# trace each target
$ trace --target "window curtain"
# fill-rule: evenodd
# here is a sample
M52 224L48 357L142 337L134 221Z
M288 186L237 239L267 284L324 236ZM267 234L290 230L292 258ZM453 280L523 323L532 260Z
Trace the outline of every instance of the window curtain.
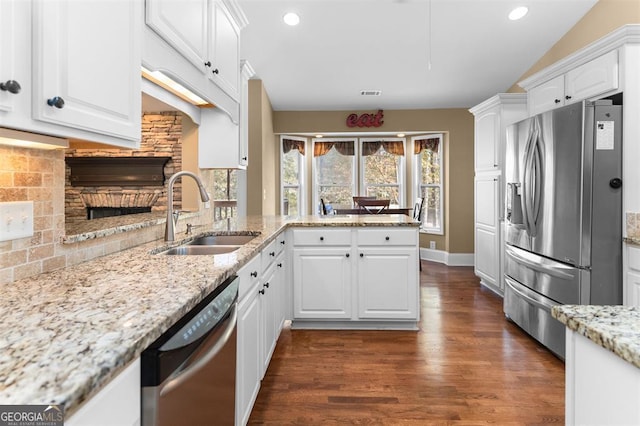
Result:
M388 154L399 155L404 155L404 146L402 141L367 141L362 143L362 155L366 156L375 154L381 146Z
M304 155L305 153L305 141L286 139L283 138L283 153L286 154L292 150L293 149L297 150L300 154Z
M326 141L322 142L314 142L314 157L322 156L326 154L334 147L340 154L350 156L354 156L354 141Z
M414 154L420 154L423 150L427 149L433 151L434 153L438 153L439 144L440 138L431 138L427 139L418 139L414 141Z

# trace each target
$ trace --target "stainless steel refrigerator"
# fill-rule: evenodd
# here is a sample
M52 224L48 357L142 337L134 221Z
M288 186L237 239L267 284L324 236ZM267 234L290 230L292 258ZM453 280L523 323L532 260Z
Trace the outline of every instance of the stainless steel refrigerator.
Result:
M622 172L621 159L622 106L612 104L610 100L592 102L585 101L540 114L510 126L507 130L505 173L506 184L505 259L504 311L507 317L562 359L565 355L565 327L550 316L550 307L560 304L622 304Z

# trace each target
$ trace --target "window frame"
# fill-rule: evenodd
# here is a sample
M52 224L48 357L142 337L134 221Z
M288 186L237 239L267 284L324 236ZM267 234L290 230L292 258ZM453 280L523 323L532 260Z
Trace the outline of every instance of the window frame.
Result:
M439 188L440 196L439 204L440 218L440 228L428 227L424 224L424 215L421 221L420 228L420 232L437 235L444 235L445 231L444 191L444 168L445 164L444 157L445 150L443 133L433 134L415 135L411 137L411 151L413 158L414 194L416 194L415 198L422 197L423 192L423 188ZM417 154L413 154L413 148L416 140L427 138L439 138L439 148L438 152L439 170L439 184L426 184L421 181L422 174L420 158L421 153ZM424 207L422 214L425 214Z
M359 145L357 137L338 137L316 138L311 138L312 171L312 191L313 208L316 214L319 212L320 199L319 194L319 184L317 180L317 172L318 168L317 161L317 157L313 156L313 150L314 152L316 142L330 142L334 141L339 142L345 142L354 141L354 155L352 161L352 169L351 174L352 178L351 193L355 194L358 188L358 183L357 170L358 166L356 157L359 155ZM324 185L327 186L345 186L343 185Z
M280 153L280 211L284 216L284 199L285 189L294 188L298 188L298 215L302 216L306 214L307 208L306 197L307 189L305 184L306 172L306 160L305 156L309 154L308 145L308 138L288 135L280 135L279 151ZM283 140L288 139L300 141L305 144L305 155L299 154L301 158L298 165L298 185L285 184L284 179L284 163Z
M358 193L363 196L366 196L367 187L387 187L394 186L398 188L398 207L404 207L406 204L406 168L407 146L407 137L363 137L358 139L358 148L356 153L359 157L358 162L358 171L359 175L358 188ZM367 185L365 181L365 156L362 155L362 146L363 142L373 142L376 141L391 142L393 141L397 142L399 141L403 143L404 155L400 156L399 169L399 181L394 185L385 184L381 185L375 184Z

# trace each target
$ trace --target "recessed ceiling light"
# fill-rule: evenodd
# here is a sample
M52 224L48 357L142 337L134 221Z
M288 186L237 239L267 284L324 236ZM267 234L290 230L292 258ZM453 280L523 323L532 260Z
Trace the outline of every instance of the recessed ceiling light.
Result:
M509 13L508 18L511 20L518 20L524 17L528 12L528 8L524 6L522 6L514 9Z
M298 25L300 21L300 16L293 12L287 12L283 17L284 22L288 25L293 26Z
M322 134L318 134L314 136L316 136L316 138L321 138L324 136Z
M398 132L397 137L401 138L405 136L405 134L403 133L399 133Z

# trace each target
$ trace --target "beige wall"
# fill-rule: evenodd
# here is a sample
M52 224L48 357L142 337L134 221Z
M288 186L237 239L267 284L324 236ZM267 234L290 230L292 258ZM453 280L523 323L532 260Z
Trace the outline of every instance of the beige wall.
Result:
M273 110L267 94L261 80L249 80L249 127L248 131L249 143L249 164L247 168L247 215L274 215L279 211L277 203L279 174L279 167L277 153L276 137L273 130Z
M384 110L384 125L376 130L384 132L442 132L445 136L445 235L441 236L421 234L421 246L428 247L428 241L436 241L436 248L452 253L472 253L474 249L473 234L473 116L465 109L444 109L440 110ZM278 134L313 133L326 133L330 132L347 133L363 130L359 128L350 128L346 126L346 118L352 111L275 111L273 115L273 131ZM361 113L370 111L356 111Z
M640 23L640 0L599 0L587 14L570 30L544 55L525 73L516 81L520 81L536 73L604 36L623 25ZM509 90L509 92L523 92L524 90L518 86L516 82Z

